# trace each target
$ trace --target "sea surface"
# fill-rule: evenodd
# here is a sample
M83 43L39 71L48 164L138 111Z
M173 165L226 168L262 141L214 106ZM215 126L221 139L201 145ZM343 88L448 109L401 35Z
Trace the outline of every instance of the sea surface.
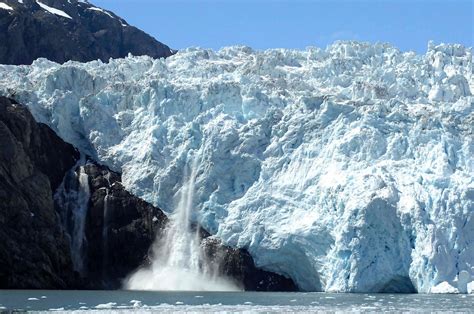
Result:
M103 313L112 312L156 312L179 313L185 312L192 313L250 313L273 312L316 312L320 311L339 312L379 312L383 311L424 312L474 312L474 295L440 295L406 294L347 294L313 293L226 292L156 292L134 291L86 291L0 290L0 311L8 311L73 312L90 311Z

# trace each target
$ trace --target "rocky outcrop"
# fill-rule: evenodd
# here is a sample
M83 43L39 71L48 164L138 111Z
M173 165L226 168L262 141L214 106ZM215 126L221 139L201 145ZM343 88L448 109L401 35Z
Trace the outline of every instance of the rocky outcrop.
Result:
M278 274L262 270L256 267L252 257L245 249L239 249L230 247L223 245L219 239L210 236L203 239L201 246L204 249L208 262L214 264L219 269L219 273L227 277L232 278L237 282L247 291L297 291L298 289L294 282L290 279Z
M38 58L43 57L55 62L62 63L71 60L83 62L100 59L105 62L112 58L126 57L129 53L135 55L146 55L156 58L167 57L173 54L173 50L142 31L130 25L125 21L113 13L94 6L86 1L70 0L25 0L21 1L13 0L2 0L10 9L0 8L0 64L30 64Z
M121 287L122 280L131 272L147 261L148 251L155 238L165 227L167 218L161 210L138 198L126 191L121 183L121 177L119 173L114 172L103 166L90 162L83 167L89 178L89 185L91 196L86 225L86 236L88 245L86 252L87 277L91 288L107 288L112 289Z
M89 184L91 195L90 206L87 218L86 236L88 240L87 260L89 288L119 288L124 278L139 267L150 263L150 248L156 237L160 237L166 227L168 219L161 210L140 199L135 197L125 190L121 183L121 175L104 166L90 162L83 167L89 178ZM213 264L220 274L233 279L247 291L296 291L297 288L292 280L277 274L258 269L255 265L251 256L246 250L233 248L223 245L220 241L201 229L200 233L202 238L201 247L205 253L207 262Z
M75 164L79 154L72 146L64 142L46 125L36 123L29 111L24 107L9 99L0 96L0 288L39 288L44 289L75 288L77 283L77 275L72 268L67 237L62 230L59 218L54 209L53 192L60 184L65 173Z

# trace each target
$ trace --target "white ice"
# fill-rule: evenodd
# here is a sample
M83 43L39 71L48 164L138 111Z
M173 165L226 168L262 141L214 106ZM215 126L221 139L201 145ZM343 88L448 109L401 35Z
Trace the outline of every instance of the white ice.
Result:
M472 50L459 45L430 45L425 55L401 51L389 45L352 42L339 42L325 49L255 51L247 47L228 47L218 51L195 48L186 49L165 60L137 57L84 64L73 62L60 65L40 58L31 66L0 66L0 94L12 95L30 107L36 119L51 126L60 136L114 169L122 171L124 184L128 190L168 212L172 211L176 196L184 183L183 172L189 154L201 153L195 193L198 220L207 230L223 239L227 244L249 249L258 266L292 277L302 289L346 292L379 291L390 286L405 286L411 281L418 292L428 292L444 281L456 289L459 272L467 271L471 283L474 279L474 122Z

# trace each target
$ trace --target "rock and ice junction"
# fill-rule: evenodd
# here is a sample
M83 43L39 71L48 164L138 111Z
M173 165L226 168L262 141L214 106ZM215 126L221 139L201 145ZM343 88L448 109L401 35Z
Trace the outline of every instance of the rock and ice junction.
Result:
M218 51L190 48L164 60L139 57L84 63L71 62L61 65L40 58L31 66L0 66L0 93L14 97L29 106L37 120L48 124L63 138L112 168L123 172L124 184L129 191L168 211L173 209L179 189L183 184L183 171L194 158L199 158L194 205L200 213L194 217L209 231L231 245L248 248L260 267L289 276L304 290L354 292L371 291L466 292L474 289L474 123L472 49L457 45L429 45L425 55L401 51L389 45L352 42L338 42L325 49L255 51L247 47L228 47Z

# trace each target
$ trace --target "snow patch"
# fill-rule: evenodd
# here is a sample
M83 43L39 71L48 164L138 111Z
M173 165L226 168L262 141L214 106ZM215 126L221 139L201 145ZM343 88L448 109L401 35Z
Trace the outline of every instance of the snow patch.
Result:
M64 17L70 19L72 19L72 17L67 14L67 13L63 11L49 6L39 1L36 1L40 7L49 12L58 16Z
M96 7L89 7L91 8L87 8L87 10L91 10L100 12L109 16L110 17L115 19L115 17L108 12L100 8Z
M13 11L14 9L12 7L5 3L1 2L0 3L0 9L8 10Z
M100 304L96 305L95 308L98 309L110 309L114 308L117 304L116 302L108 302L110 303Z

